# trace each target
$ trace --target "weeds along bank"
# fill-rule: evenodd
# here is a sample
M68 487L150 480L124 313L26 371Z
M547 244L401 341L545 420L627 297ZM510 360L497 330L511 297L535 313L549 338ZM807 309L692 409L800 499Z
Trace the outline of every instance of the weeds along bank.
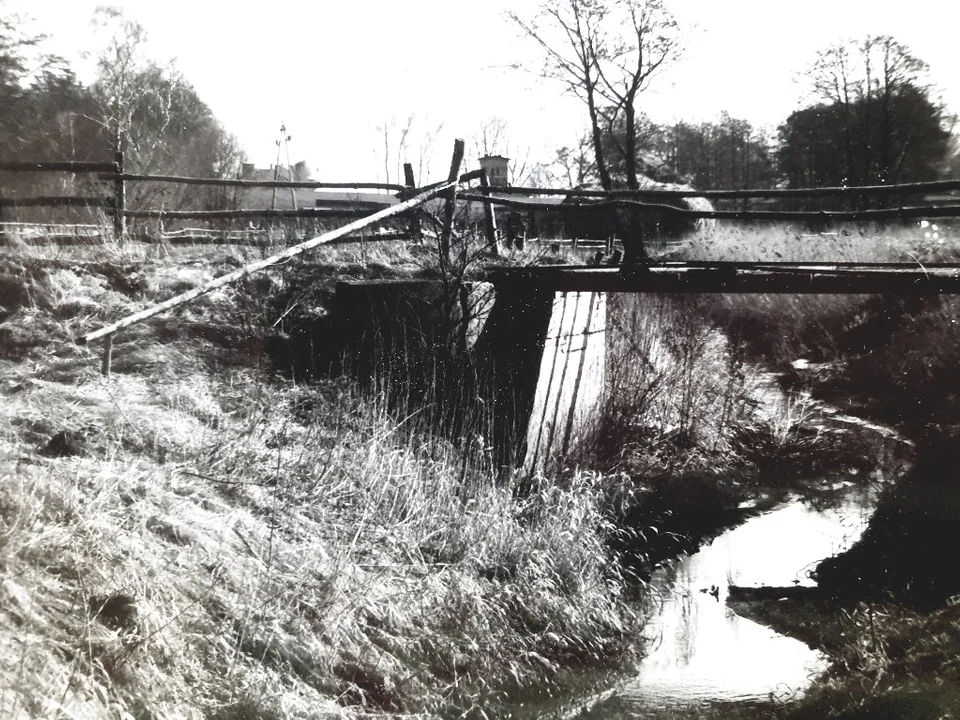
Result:
M778 502L786 493L824 484L831 477L866 476L877 469L886 450L886 441L874 432L845 428L831 420L831 410L799 388L784 390L775 374L751 358L747 347L729 336L710 316L708 297L615 294L608 297L607 394L596 432L569 464L597 469L609 484L610 511L620 529L615 545L644 573L661 561L695 550L718 531L742 521L753 509Z
M884 420L904 426L922 422L931 402L941 404L943 381L956 365L958 332L956 319L958 307L953 297L868 296L859 295L719 295L705 309L705 314L737 341L743 343L751 358L761 356L786 371L796 359L803 359L814 365L814 371L799 379L826 395L835 386L835 395L872 395L864 410L876 415L885 409ZM691 240L680 250L687 259L840 262L894 262L916 264L957 261L960 256L960 231L952 225L925 222L877 227L839 227L824 233L812 233L785 226L724 226ZM945 415L934 413L934 421L950 421Z
M886 493L862 540L847 553L824 563L816 570L821 583L846 600L816 608L762 607L768 621L783 632L796 634L824 649L834 659L831 669L791 716L803 718L948 717L960 706L956 594L960 588L960 572L952 558L960 519L956 453L960 404L956 383L960 362L960 305L955 298L727 296L710 310L710 316L754 352L767 352L801 386L839 406L894 426L916 443L913 469ZM925 263L958 260L958 228L927 222L911 226L864 229L821 235L778 229L719 233L706 242L692 244L687 251L699 259L762 259L865 260ZM789 365L800 357L811 362L806 369Z
M336 380L300 386L269 376L265 356L265 299L283 293L284 274L265 274L123 332L114 343L113 377L102 379L94 349L75 346L73 337L238 266L246 257L207 249L204 256L179 253L158 259L120 250L113 257L44 259L11 253L0 260L4 312L0 319L0 637L0 713L7 717L303 718L369 713L504 714L501 704L520 695L533 704L581 679L587 669L621 670L632 663L639 619L622 597L624 586L607 547L601 478L587 472L521 500L453 444L419 432ZM424 258L407 248L373 259L345 249L318 256L323 274L417 272Z

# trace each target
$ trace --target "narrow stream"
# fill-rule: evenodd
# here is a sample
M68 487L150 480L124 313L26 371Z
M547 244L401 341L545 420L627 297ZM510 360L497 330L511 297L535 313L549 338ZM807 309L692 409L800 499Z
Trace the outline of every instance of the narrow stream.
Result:
M649 651L636 678L583 717L596 718L760 718L773 703L789 701L802 695L815 676L826 668L826 658L799 641L788 638L736 614L726 606L727 586L774 586L815 585L807 574L820 560L849 547L862 533L875 507L878 489L845 483L835 487L829 504L819 501L817 507L797 497L726 532L694 554L656 572L651 581L654 603L648 633Z

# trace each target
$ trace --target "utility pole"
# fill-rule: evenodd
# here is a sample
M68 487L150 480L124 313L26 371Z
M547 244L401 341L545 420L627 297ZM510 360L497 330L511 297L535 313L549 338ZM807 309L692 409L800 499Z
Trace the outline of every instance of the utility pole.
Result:
M280 178L280 167L281 151L285 152L288 174L288 180L293 181L293 175L289 152L289 142L293 137L288 134L284 123L282 121L280 129L280 139L275 141L277 148L277 155L274 167L274 175L273 179L276 183ZM296 194L296 188L290 187L292 206L294 210L298 209ZM273 191L272 204L271 209L276 209L277 197L278 188L274 187Z
M288 171L288 177L292 182L294 179L292 166L290 161L289 146L289 142L293 136L287 134L285 126L282 122L280 130L283 141ZM290 189L293 210L298 210L296 195L296 188L292 187Z

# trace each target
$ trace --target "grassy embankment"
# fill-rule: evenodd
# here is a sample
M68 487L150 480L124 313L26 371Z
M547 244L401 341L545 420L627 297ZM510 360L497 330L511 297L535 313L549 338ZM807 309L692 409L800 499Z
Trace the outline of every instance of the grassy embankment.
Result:
M957 433L960 404L956 380L960 355L959 302L953 297L915 299L888 297L775 296L747 297L726 296L709 310L711 316L755 353L765 353L789 372L789 362L801 356L821 365L795 374L794 381L838 405L891 424L916 443L914 468L884 498L863 539L849 552L818 567L819 583L844 601L765 602L753 608L755 615L829 652L835 663L796 712L796 717L896 718L938 718L952 716L960 709L960 633L957 612L946 600L960 590L960 569L953 558L960 525L960 484L957 477ZM771 230L721 234L692 243L687 252L699 259L757 259L866 260L912 262L957 261L958 231L942 224L936 229L932 225L815 236Z
M590 668L622 671L635 658L638 617L622 599L626 588L609 547L627 522L633 528L625 544L648 560L695 546L695 538L723 523L717 508L733 510L771 456L793 458L801 475L825 439L802 431L808 408L802 395L770 403L769 381L751 367L743 346L715 328L731 328L697 301L639 300L614 307L613 323L620 323L605 430L579 460L599 473L568 471L522 499L496 480L482 449L445 443L336 380L299 387L276 377L266 358L265 341L280 316L324 314L333 278L429 273L427 250L393 245L393 250L324 250L300 274L321 283L291 294L289 269L261 276L120 335L114 350L114 378L100 379L96 355L71 343L74 336L236 266L242 259L226 250L151 259L126 250L96 260L42 261L26 250L8 251L3 272L3 488L4 710L27 717L53 713L58 705L91 718L125 711L134 716L307 717L343 711L444 713L495 708L509 696L543 697ZM815 313L771 309L772 319L821 317ZM279 296L297 304L264 313Z
M496 481L479 452L419 433L340 380L298 386L273 374L264 347L274 319L264 309L285 293L286 269L263 274L121 333L114 344L113 377L101 378L96 350L75 345L76 336L236 267L247 258L229 249L178 250L162 258L136 248L75 248L46 260L41 250L13 247L0 256L0 390L0 645L0 713L5 717L300 718L371 713L499 714L512 697L541 701L590 669L619 670L631 666L639 618L622 599L623 585L605 542L608 526L597 475L585 473L521 500ZM381 249L329 249L315 254L316 277L371 276L421 272L430 252L399 245ZM321 315L327 309L317 304L300 310Z

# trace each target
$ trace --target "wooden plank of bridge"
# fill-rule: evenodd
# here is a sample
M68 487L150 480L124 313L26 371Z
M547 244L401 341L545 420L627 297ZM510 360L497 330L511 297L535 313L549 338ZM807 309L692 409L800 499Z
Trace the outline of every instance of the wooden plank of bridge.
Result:
M960 263L949 263L907 266L891 264L735 263L664 263L609 267L577 266L552 266L499 269L490 274L495 285L523 283L550 289L557 292L754 293L787 294L871 294L892 293L915 294L960 294Z

